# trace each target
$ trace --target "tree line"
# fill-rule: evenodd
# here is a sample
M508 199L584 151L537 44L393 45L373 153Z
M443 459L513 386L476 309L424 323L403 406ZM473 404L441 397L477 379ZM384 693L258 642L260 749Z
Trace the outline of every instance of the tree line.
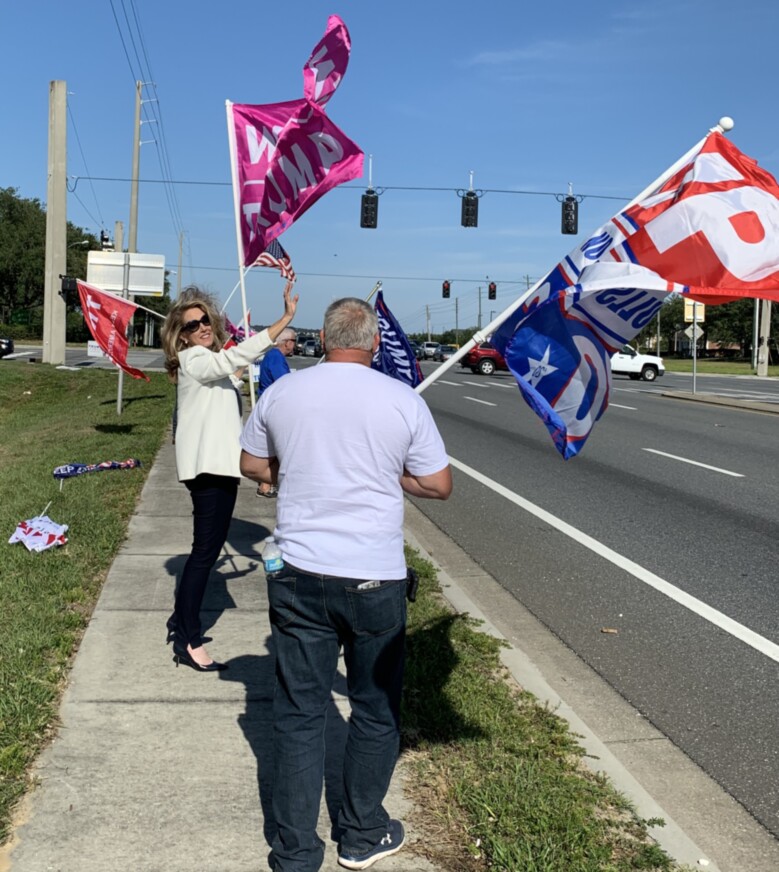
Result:
M38 199L21 197L15 187L0 188L0 333L13 338L37 340L42 339L45 275L46 209ZM88 251L102 249L99 238L87 230L67 221L66 238L66 275L86 280ZM67 299L66 342L84 342L91 337L82 316L78 294L70 293ZM166 275L164 296L144 298L143 305L162 314L166 313L170 305L168 282ZM144 328L143 319L136 318L134 323L135 341L142 341Z

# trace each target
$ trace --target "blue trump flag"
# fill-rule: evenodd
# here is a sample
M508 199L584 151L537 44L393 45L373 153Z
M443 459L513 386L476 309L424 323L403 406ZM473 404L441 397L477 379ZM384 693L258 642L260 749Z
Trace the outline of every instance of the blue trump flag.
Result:
M376 298L375 309L378 319L380 344L372 360L372 368L403 382L414 388L422 382L423 376L416 357L404 332L390 311L383 299L383 293L380 289Z

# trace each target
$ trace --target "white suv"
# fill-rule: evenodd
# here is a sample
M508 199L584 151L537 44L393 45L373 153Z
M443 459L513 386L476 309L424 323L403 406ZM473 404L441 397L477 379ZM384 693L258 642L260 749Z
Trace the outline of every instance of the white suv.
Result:
M620 351L612 355L611 362L611 368L612 374L628 375L633 380L642 379L646 381L653 381L660 376L664 375L665 369L663 361L660 357L649 355L640 354L629 345L625 345Z
M436 350L440 347L438 342L422 342L422 347L424 359L432 359Z

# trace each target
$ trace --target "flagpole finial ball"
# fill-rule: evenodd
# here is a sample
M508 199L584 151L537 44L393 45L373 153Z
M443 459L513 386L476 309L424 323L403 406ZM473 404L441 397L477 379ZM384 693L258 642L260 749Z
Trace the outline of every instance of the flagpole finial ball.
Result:
M726 132L730 130L734 127L734 121L731 117L727 116L723 116L718 123L723 132Z

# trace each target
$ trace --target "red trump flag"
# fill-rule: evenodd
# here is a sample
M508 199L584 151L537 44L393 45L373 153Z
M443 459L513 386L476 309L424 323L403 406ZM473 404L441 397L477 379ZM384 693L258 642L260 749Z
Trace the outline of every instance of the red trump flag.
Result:
M128 324L137 307L134 303L106 292L79 280L77 283L83 315L92 336L112 362L133 378L151 380L143 372L130 366L126 359L129 346L126 334Z

